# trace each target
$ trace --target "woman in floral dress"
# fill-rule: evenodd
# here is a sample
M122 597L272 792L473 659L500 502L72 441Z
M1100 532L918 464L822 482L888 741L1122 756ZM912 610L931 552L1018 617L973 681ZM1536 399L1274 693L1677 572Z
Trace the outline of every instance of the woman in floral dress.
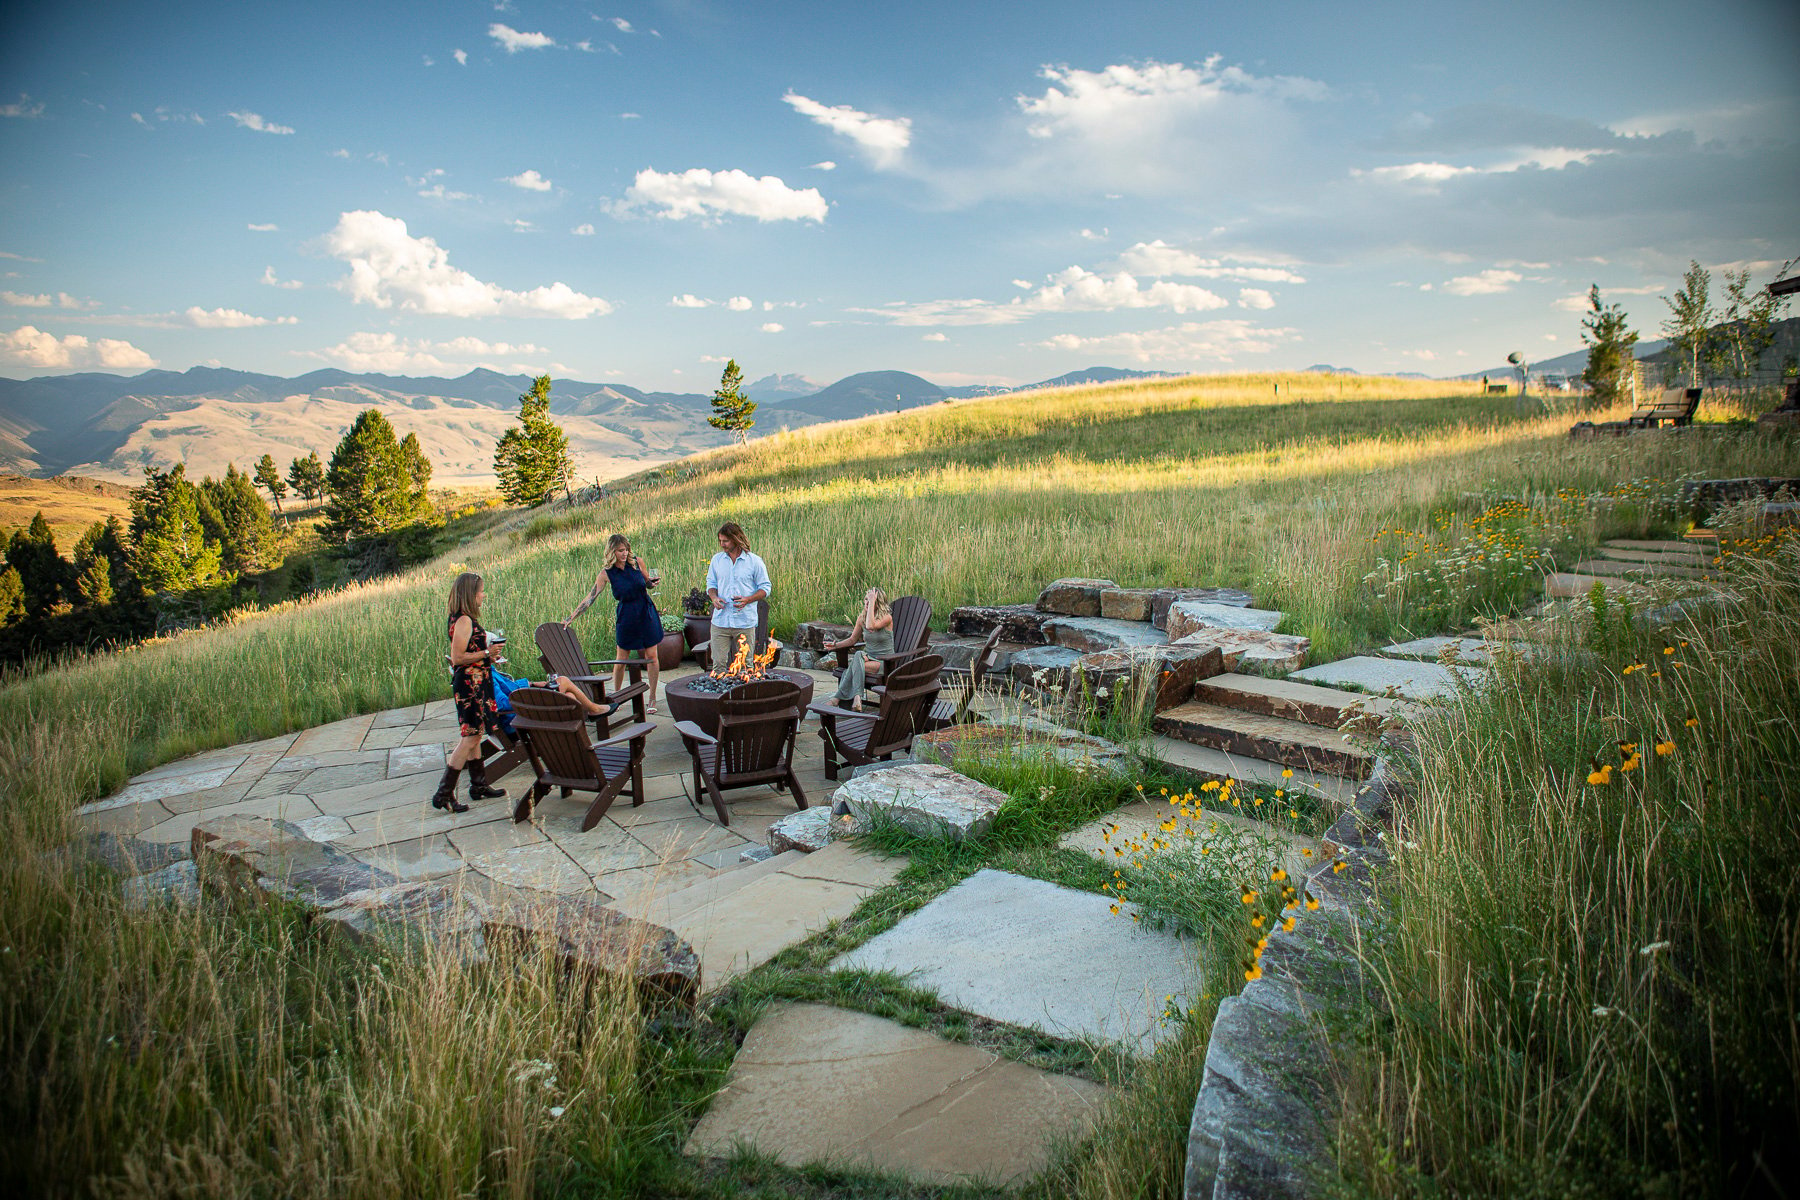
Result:
M505 791L489 786L480 753L483 733L498 730L499 719L490 666L503 652L503 644L488 645L488 635L478 621L484 593L481 575L465 572L454 581L448 599L448 629L453 690L461 738L450 756L431 806L461 813L469 808L455 799L455 786L465 765L469 775L468 797L471 801L505 797Z

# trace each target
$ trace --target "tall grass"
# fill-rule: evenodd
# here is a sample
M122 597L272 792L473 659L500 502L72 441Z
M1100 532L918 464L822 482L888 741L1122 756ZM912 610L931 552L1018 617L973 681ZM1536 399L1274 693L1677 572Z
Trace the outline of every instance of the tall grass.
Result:
M1348 1074L1340 1161L1355 1193L1383 1196L1782 1195L1800 1175L1800 878L1793 869L1800 834L1800 538L1734 569L1730 586L1742 602L1669 629L1642 628L1606 602L1549 664L1501 667L1491 690L1465 695L1445 721L1422 730L1417 800L1405 814L1384 888L1394 917L1377 970L1393 1013L1370 1031L1374 1050Z

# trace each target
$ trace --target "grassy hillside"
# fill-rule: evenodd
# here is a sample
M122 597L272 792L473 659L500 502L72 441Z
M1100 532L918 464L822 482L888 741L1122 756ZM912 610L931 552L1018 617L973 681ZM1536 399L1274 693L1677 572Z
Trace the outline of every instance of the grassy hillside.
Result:
M0 476L0 538L9 537L12 531L29 525L36 513L43 512L54 533L58 550L67 558L83 532L96 521L103 521L114 515L129 522L129 488L120 484L77 476L65 476L47 479L7 474Z
M989 778L1021 801L985 848L912 848L912 873L841 927L755 974L694 1029L648 1030L622 996L599 1028L560 998L555 963L527 959L472 973L451 957L361 955L311 937L293 912L218 922L205 910L124 912L112 877L37 852L68 838L74 805L114 790L130 774L185 753L443 695L444 591L460 569L487 577L487 622L527 640L534 624L564 616L591 583L608 532L623 530L665 575L666 604L699 581L721 520L742 521L774 573L777 634L812 616L843 616L868 582L931 597L940 618L959 602L1026 600L1059 574L1105 575L1123 583L1238 584L1283 610L1326 659L1402 632L1425 632L1516 602L1546 541L1568 554L1601 535L1672 531L1674 515L1658 501L1681 475L1800 474L1800 445L1735 425L1604 442L1569 442L1565 419L1515 417L1511 404L1421 381L1246 376L1169 380L964 402L762 439L623 481L601 506L515 516L409 574L245 616L233 623L0 682L0 1044L24 1067L0 1088L0 1181L56 1176L74 1193L382 1196L425 1193L875 1197L927 1193L739 1164L715 1181L699 1180L678 1154L693 1114L720 1080L738 1038L769 999L842 999L845 1006L925 1017L923 1002L891 990L840 998L821 978L836 949L871 935L984 862L1097 890L1103 868L1055 847L1061 831L1127 797L1116 779ZM1130 1081L1107 1125L1028 1195L1174 1195L1210 1010L1201 1004L1178 1045ZM529 1117L520 1067L548 1064L582 1089L560 1124ZM1394 1162L1378 1100L1354 1127L1379 1171ZM599 605L581 627L594 657L609 648L610 605ZM1412 1059L1396 1053L1392 1078L1413 1079ZM1507 910L1507 927L1542 923Z

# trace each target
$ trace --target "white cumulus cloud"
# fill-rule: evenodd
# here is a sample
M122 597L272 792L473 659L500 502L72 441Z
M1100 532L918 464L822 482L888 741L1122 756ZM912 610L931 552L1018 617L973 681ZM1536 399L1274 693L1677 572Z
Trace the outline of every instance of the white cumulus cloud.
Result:
M480 280L449 263L449 253L428 237L412 237L403 221L373 210L341 213L339 224L323 238L327 252L350 265L350 275L338 285L358 303L435 315L467 317L520 316L578 319L609 313L613 307L603 299L582 294L559 282L519 292Z
M671 306L680 308L695 309L707 308L713 305L713 301L700 298L691 293L674 296L670 302Z
M573 235L586 237L595 235L595 228L593 224L584 222L570 230Z
M947 335L941 332L933 332L923 335L922 340L929 342L944 342L948 340Z
M1266 310L1274 307L1275 302L1272 296L1267 290L1254 288L1240 288L1239 293L1239 306L1248 309Z
M755 306L749 297L739 295L729 298L725 303L727 308L732 311L741 312L750 310Z
M1016 297L1005 303L976 299L959 299L890 304L878 309L859 309L854 311L874 313L902 326L961 326L1011 324L1046 313L1107 312L1123 309L1165 308L1180 313L1228 307L1230 302L1215 293L1195 285L1156 280L1145 286L1127 271L1100 274L1076 265L1054 275L1027 297Z
M266 266L261 281L265 285L287 290L296 290L302 288L303 284L297 280L282 280L277 277L272 266Z
M1443 290L1454 295L1465 296L1500 294L1511 290L1511 286L1523 280L1523 276L1514 271L1498 269L1488 269L1473 275L1456 277L1443 283Z
M1285 343L1297 340L1297 331L1290 328L1263 328L1242 319L1189 322L1156 330L1085 337L1061 333L1039 344L1047 348L1130 357L1140 362L1179 365L1233 362L1238 355L1268 353Z
M890 118L878 117L847 106L829 106L790 91L782 99L798 112L825 127L856 142L869 157L874 166L883 168L895 166L911 142L911 121L907 118Z
M259 114L249 111L231 111L227 115L233 118L240 127L260 132L282 135L292 135L295 131L293 127L282 125L267 121Z
M534 169L528 169L517 175L508 177L504 177L503 181L521 189L543 192L551 191L553 184Z
M286 316L272 319L256 316L232 309L222 308L207 310L193 305L182 314L186 322L196 328L215 329L229 329L279 325L298 324L298 317Z
M779 333L784 331L784 325L774 322L768 322L761 325L760 330L765 333Z
M82 368L147 369L156 365L156 359L127 341L108 339L91 340L84 336L73 334L61 338L26 324L11 333L0 333L0 363L37 368Z
M541 361L548 352L542 347L530 344L491 343L468 336L439 342L422 339L403 339L392 333L359 332L351 334L345 341L324 350L309 352L307 356L331 362L351 371L401 372L410 371L437 372L483 366L494 368L521 367L520 359Z
M539 49L552 47L556 44L553 38L541 32L520 32L500 22L490 24L488 31L489 36L511 54L524 49Z
M816 188L792 189L776 176L753 177L738 169L715 172L702 168L667 174L649 168L639 171L620 208L650 207L658 217L675 220L697 217L704 219L726 214L746 216L762 221L793 220L824 221L828 205Z
M812 164L812 169L824 171L834 171L837 167L837 162L829 160L825 160L820 162Z
M247 226L248 231L257 232L273 232L278 231L279 227L274 223L249 223Z
M22 118L29 119L41 117L46 109L43 102L32 102L28 94L21 93L18 102L0 106L0 117Z
M11 306L33 308L49 308L53 307L69 310L78 310L95 307L94 302L84 302L68 293L60 292L53 296L49 294L22 294L10 291L0 291L0 300Z
M453 51L453 57L459 65L466 65L468 58L466 51L460 48Z

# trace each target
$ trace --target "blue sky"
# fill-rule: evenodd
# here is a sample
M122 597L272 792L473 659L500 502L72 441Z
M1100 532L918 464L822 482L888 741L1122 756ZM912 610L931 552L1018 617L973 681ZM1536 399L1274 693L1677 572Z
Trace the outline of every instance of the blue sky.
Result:
M324 366L402 374L460 374L474 366L708 392L728 355L755 377L796 371L824 383L858 370L905 369L944 384L1033 381L1092 364L1207 371L1336 365L1443 375L1578 349L1581 296L1595 282L1651 337L1690 257L1712 267L1751 265L1761 283L1800 248L1800 92L1790 67L1800 40L1800 8L1788 3L1636 4L1088 4L366 3L125 5L76 2L8 9L0 59L0 374L219 365L291 376Z

